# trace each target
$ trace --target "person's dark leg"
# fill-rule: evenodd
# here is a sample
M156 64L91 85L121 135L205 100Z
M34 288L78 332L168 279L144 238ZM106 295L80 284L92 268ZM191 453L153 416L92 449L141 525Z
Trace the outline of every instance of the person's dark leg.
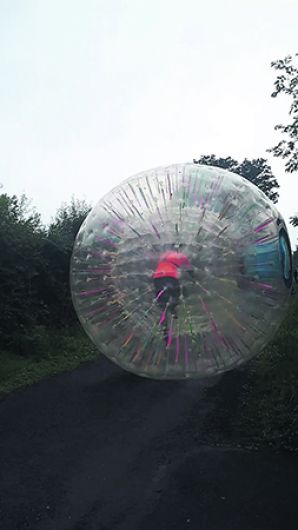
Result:
M170 303L171 295L171 290L173 290L173 286L170 278L164 278L158 278L154 279L155 293L155 299L162 312L160 319L160 324L162 328L163 336L164 341L166 346L168 345L168 313L170 309L171 301Z
M166 347L168 344L169 337L168 332L168 316L166 313L164 322L162 326L163 332L163 337Z
M179 304L179 300L181 292L181 290L179 282L177 279L172 278L170 284L169 290L170 302L169 309L174 318L177 318L177 307Z
M166 307L169 298L169 294L166 287L165 280L164 278L156 278L154 279L155 293L155 299L161 308L162 307Z

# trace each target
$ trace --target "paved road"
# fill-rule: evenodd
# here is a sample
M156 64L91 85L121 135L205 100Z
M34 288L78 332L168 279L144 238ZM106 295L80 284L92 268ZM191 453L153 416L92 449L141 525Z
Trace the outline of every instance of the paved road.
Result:
M0 401L0 530L140 530L190 529L204 530L298 530L298 462L295 456L253 452L208 446L204 433L221 402L228 399L224 388L234 389L235 378L229 376L220 381L213 381L213 390L197 382L158 382L147 380L125 373L102 358L96 363L84 366L72 373L57 376Z

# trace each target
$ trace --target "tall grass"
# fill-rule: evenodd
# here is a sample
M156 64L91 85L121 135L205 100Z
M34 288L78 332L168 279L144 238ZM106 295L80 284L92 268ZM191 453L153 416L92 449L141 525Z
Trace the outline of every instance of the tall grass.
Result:
M85 334L79 327L64 330L54 331L40 326L34 329L30 337L20 338L20 345L23 355L13 353L4 351L0 352L0 396L27 385L37 382L44 378L57 373L71 370L75 368L85 361L96 359L99 353Z
M248 379L243 389L241 413L238 422L239 434L259 445L273 447L277 449L283 449L298 450L298 296L294 296L291 302L287 317L275 337L262 354L253 361L249 369Z

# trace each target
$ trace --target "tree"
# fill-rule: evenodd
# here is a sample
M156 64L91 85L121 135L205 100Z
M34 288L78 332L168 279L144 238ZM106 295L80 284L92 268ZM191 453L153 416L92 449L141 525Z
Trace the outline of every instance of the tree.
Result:
M62 205L48 229L42 226L40 216L32 209L28 200L25 196L19 198L5 194L0 194L0 308L1 317L0 328L0 349L11 350L19 354L32 354L34 351L41 356L40 348L45 346L43 338L54 327L63 327L75 324L76 318L70 295L69 278L70 261L75 238L81 224L90 209L85 202L72 200L70 205Z
M70 267L70 262L75 238L82 223L90 210L90 206L84 201L80 201L73 198L69 205L63 204L48 228L47 236L44 241L43 250L46 266L40 274L41 291L43 292L43 297L49 312L50 323L57 326L71 325L76 321L76 317L71 298L69 281Z
M273 174L271 168L267 163L266 159L261 158L249 160L245 159L240 163L236 160L230 157L224 158L218 157L213 154L212 155L202 156L198 159L193 160L194 163L210 165L220 167L229 170L238 174L245 178L257 186L275 203L277 202L279 196L278 193L279 184Z
M42 252L42 242L46 230L41 226L40 216L31 209L28 199L24 196L19 199L15 196L10 197L6 194L0 194L0 289L1 293L0 302L1 323L0 328L0 345L5 348L13 348L18 337L35 325L44 313L45 309L42 300L39 295L37 282L39 270L43 261Z
M281 140L277 145L267 151L274 153L272 154L276 157L280 157L287 160L285 167L286 172L290 172L291 173L298 170L298 69L294 64L293 56L289 55L282 60L272 61L271 66L282 74L278 75L274 83L275 89L271 95L274 98L283 93L290 96L291 100L290 111L289 109L290 122L286 125L279 124L275 126L275 130L279 130L289 138L286 140ZM298 57L297 53L294 57Z
M273 156L286 160L285 169L286 172L292 173L298 170L298 67L297 60L298 54L295 54L294 59L290 54L281 60L272 61L271 66L279 73L274 83L275 88L271 96L274 98L280 94L284 94L290 97L291 102L289 112L289 123L285 125L279 124L275 126L275 130L279 131L288 138L282 140L275 146L267 151L273 153ZM298 216L291 217L291 222L294 226L298 226Z
M66 248L72 250L74 241L81 225L91 208L84 200L77 200L72 197L70 204L63 204L58 210L55 217L51 223L48 230L48 235L49 239L61 244Z

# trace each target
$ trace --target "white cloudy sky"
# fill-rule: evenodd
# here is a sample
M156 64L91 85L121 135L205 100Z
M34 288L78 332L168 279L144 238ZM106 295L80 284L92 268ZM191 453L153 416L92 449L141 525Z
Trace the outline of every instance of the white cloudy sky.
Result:
M287 219L298 210L298 175L285 175L282 163L266 155L266 149L276 143L280 136L273 130L275 123L286 121L289 101L270 98L274 76L269 64L272 60L298 51L298 0L183 0L25 0L0 0L0 181L7 193L27 193L47 223L63 201L69 201L72 195L94 203L112 187L131 174L162 164L191 161L202 154L215 154L237 158L268 157L281 186L280 209ZM292 243L297 240L298 230L291 228Z

